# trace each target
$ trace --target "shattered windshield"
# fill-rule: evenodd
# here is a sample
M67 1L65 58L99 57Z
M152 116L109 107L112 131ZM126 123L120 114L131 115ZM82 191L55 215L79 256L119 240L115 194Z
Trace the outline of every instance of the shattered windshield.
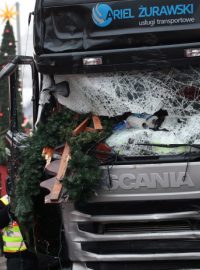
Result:
M200 141L200 115L199 111L200 107L199 103L200 93L200 69L192 67L188 69L167 69L156 71L139 71L108 73L103 74L63 75L55 76L56 83L64 81L69 82L70 88L70 95L66 98L59 94L55 94L59 102L68 108L79 113L91 113L101 116L114 117L129 113L128 118L127 116L113 128L113 133L105 142L120 155L133 156L142 155L181 154L187 152L198 152L198 148L191 147L191 144L199 145ZM182 146L169 148L161 147L156 147L157 144L179 144ZM51 82L46 75L45 79L44 88Z

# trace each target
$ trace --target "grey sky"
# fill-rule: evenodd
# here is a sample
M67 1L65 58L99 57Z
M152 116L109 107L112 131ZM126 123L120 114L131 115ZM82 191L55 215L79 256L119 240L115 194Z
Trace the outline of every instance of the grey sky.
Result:
M35 1L31 0L17 0L19 1L13 0L1 0L0 3L0 9L5 9L6 4L7 2L8 7L10 7L15 6L16 2L19 2L20 6L20 19L21 31L21 35L23 36L27 34L28 26L28 17L30 12L34 10L34 7ZM4 24L1 19L0 24L0 29L1 35L2 37L2 32L4 28ZM11 22L15 31L16 31L16 20L12 18Z
M21 35L22 55L33 55L32 36L32 23L30 26L28 32L28 19L29 13L33 11L34 9L35 1L33 0L17 0L19 1L13 0L1 0L0 3L0 10L5 9L6 4L10 7L15 6L16 2L19 2L20 6L20 29ZM29 68L25 68L23 71L23 103L25 110L25 115L27 111L28 115L30 111L26 108L30 106L30 104L32 93L31 87L30 72ZM5 24L1 18L0 21L0 42L1 42L3 31L4 30ZM16 29L16 19L13 19L10 21L13 27L15 33L15 37L17 40Z

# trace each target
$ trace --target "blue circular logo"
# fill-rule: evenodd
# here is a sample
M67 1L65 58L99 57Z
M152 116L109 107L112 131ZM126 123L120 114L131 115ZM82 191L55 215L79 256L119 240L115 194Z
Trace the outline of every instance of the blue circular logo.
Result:
M112 14L112 10L110 6L106 4L98 4L93 8L92 13L92 18L95 24L100 27L105 27L109 25L112 21L112 17L108 17L108 13Z

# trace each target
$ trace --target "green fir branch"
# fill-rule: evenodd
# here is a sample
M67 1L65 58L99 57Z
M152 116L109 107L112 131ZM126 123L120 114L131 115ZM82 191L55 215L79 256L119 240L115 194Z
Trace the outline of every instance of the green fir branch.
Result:
M79 200L85 202L95 194L95 189L97 186L101 177L101 171L99 167L99 162L95 156L89 155L88 150L92 148L101 140L110 133L110 125L108 125L108 119L103 119L103 124L108 127L106 131L92 133L88 132L84 132L77 136L76 137L72 136L72 132L87 116L82 114L78 119L76 114L68 110L53 115L45 125L41 125L25 143L26 146L21 155L21 165L19 169L19 181L16 190L16 206L15 213L21 223L30 225L33 220L34 214L34 198L41 194L40 183L45 180L45 175L44 168L45 162L42 156L42 151L44 147L50 147L54 148L66 142L70 145L71 151L71 157L66 175L63 180L63 185L69 195L69 199L75 201Z

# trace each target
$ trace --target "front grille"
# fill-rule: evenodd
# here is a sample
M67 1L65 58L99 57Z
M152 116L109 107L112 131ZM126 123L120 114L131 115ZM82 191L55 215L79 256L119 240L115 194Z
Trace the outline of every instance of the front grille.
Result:
M164 261L160 262L111 262L103 262L99 263L91 262L86 263L86 267L89 269L96 270L144 270L199 270L200 268L200 263L198 262L191 262L183 261L185 262L177 261L170 262L168 261Z
M162 240L140 241L141 240L133 241L115 241L113 244L113 241L105 242L106 241L98 242L85 242L81 244L82 248L82 250L93 253L100 254L108 255L113 254L138 254L161 253L159 254L168 253L174 253L178 252L182 253L187 252L194 252L198 250L200 251L200 240L181 240L175 239L177 240Z
M104 270L120 269L130 270L137 269L145 270L168 269L185 270L200 269L200 200L184 200L186 201L170 202L136 202L119 203L94 204L90 203L83 206L75 206L71 203L63 203L62 210L65 228L65 235L68 245L70 258L74 263L73 270L79 269Z
M171 222L171 224L169 223L164 223L155 224L157 223L141 224L111 224L105 224L104 227L104 232L107 233L122 233L127 232L127 233L150 232L148 233L159 232L178 231L189 231L192 229L190 226L190 222L181 223L177 224L178 223ZM193 229L197 227L198 228L200 227L196 225L196 226L193 225Z
M190 220L185 220L177 222L172 220L171 222L163 222L133 223L125 223L121 222L119 223L102 223L98 222L88 223L78 223L78 228L82 231L94 233L98 234L117 233L150 233L176 231L183 231L200 230L200 223L195 221L191 222Z
M124 201L114 202L84 203L86 204L80 203L75 203L75 209L80 212L86 214L94 216L99 215L130 215L135 214L133 215L140 214L169 213L178 212L200 210L200 200L175 200L151 201Z

